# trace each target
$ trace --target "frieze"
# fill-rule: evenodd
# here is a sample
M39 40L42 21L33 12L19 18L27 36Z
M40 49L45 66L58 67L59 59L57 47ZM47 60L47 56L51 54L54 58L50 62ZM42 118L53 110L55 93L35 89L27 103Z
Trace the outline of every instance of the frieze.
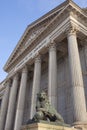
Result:
M39 30L37 30L31 34L28 40L25 44L25 46L31 42L38 34L44 30L44 27L40 28Z
M50 43L50 41L47 37L45 40L44 38L44 42L43 40L39 45L35 46L37 47L33 49L26 57L15 66L16 67L12 69L9 73L7 77L7 79L10 77L23 67L28 61L32 59L37 55L39 51Z
M40 50L49 43L48 40L49 39L46 39L38 45L37 44L36 48L33 49L21 62L18 62L20 63L15 66L15 71L17 71L19 69L31 59L32 59L36 56L34 55L37 55Z
M26 56L26 57L15 66L16 67L12 69L9 73L7 77L7 79L11 77L19 70L30 60L34 58L37 54L38 56L38 52L44 47L47 46L50 42L49 38L45 38L47 39L43 39L45 40L43 41L39 44L35 47L37 48L35 48L27 55Z

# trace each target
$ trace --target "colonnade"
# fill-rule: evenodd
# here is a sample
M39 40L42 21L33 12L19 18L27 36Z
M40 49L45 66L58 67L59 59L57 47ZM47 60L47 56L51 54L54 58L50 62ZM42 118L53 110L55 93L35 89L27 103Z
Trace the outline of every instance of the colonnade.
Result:
M5 92L3 99L1 110L0 123L0 130L12 130L13 117L16 109L16 115L15 119L14 130L20 130L22 123L24 107L25 98L27 81L28 75L28 67L25 65L23 69L22 68L21 80L18 98L17 103L17 108L15 108L16 97L18 86L18 74L14 75L12 86L11 89L9 83L7 84ZM71 81L72 101L74 102L72 102L74 121L79 121L83 122L86 121L86 104L84 90L83 80L81 66L78 48L77 37L75 32L70 31L67 35L68 47L68 54L70 70ZM56 46L53 42L52 44L49 48L49 69L48 88L48 96L51 103L56 109L57 107L57 67L57 57L56 50L57 52ZM33 84L32 88L31 107L31 113L30 117L32 118L35 111L36 95L39 91L40 89L41 71L41 58L39 55L36 59L35 57L34 69ZM7 116L6 118L6 114L7 112ZM8 112L7 110L8 108ZM5 125L5 129L4 127Z

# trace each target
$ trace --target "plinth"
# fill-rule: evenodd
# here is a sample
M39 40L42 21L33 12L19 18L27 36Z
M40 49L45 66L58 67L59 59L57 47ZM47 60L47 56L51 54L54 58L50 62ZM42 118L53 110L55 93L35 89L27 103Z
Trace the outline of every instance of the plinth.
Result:
M81 130L87 130L87 122L76 122L73 124L74 128Z
M33 123L28 125L22 126L22 129L20 130L78 130L72 127L64 126L58 125L47 123Z

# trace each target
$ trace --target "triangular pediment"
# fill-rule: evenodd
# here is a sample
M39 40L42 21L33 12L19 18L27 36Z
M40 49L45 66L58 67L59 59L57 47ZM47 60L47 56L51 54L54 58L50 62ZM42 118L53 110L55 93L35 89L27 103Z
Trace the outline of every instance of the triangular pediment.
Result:
M82 9L84 10L83 11L87 14L87 7Z
M66 2L63 3L55 8L55 9L52 10L45 15L40 18L27 27L24 33L16 46L11 55L6 63L4 67L4 70L6 70L7 66L13 62L16 58L16 56L17 58L20 54L31 41L32 43L32 39L33 41L35 37L36 38L45 28L49 23L50 21L51 23L51 19L52 21L55 16L56 18L56 14L57 16L59 12L63 9L66 4Z
M49 12L45 15L40 18L27 27L19 42L18 43L15 48L8 60L4 67L4 70L8 72L7 70L9 65L15 61L18 56L20 56L21 52L22 54L23 52L27 46L28 46L33 43L32 42L32 41L37 38L39 34L45 30L46 30L47 26L51 23L52 23L53 19L55 19L58 14L63 11L66 6L67 8L67 6L71 0L66 0L66 1L62 3L62 4L58 6L54 9ZM74 5L72 6L77 6L79 8L76 4L72 2Z

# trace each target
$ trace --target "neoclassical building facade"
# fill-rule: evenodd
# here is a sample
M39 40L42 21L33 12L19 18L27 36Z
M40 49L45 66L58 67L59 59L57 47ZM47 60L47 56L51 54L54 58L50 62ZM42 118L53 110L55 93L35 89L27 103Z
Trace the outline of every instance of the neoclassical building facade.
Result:
M28 120L32 118L35 112L36 97L38 92L44 90L47 94L50 102L62 116L64 119L65 123L72 124L78 122L87 124L87 14L86 9L82 9L71 0L66 0L60 5L37 20L27 27L24 33L15 48L5 65L4 69L8 74L6 78L0 85L0 130L21 130L22 125L25 125Z

